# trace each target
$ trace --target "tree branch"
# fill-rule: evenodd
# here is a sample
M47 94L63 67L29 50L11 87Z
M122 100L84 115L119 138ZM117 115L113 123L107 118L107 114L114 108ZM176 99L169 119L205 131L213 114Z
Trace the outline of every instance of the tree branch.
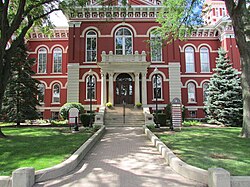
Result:
M10 29L8 31L8 38L10 38L13 34L19 27L23 20L23 14L26 3L26 0L20 0L19 3L19 5L17 10L18 10L16 15L13 20L10 26Z
M44 0L44 1L34 4L32 4L26 8L26 10L24 12L24 16L26 16L31 12L29 11L33 11L31 10L37 7L41 7L40 6L54 2L59 2L59 0Z

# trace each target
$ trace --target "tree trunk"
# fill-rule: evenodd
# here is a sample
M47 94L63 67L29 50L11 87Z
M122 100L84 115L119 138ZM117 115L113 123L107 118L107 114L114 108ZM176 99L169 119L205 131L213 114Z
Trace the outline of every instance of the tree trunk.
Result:
M235 36L238 48L240 53L240 57L242 69L242 85L243 107L243 121L241 134L243 137L250 138L250 43L248 34L249 28L248 29L249 21L249 17L248 19L249 14L247 9L246 6L246 1L242 0L240 2L239 0L237 5L235 4L236 2L232 0L227 0L225 1L227 8L227 9L231 18L234 29Z
M6 137L3 133L0 127L0 138L6 138Z

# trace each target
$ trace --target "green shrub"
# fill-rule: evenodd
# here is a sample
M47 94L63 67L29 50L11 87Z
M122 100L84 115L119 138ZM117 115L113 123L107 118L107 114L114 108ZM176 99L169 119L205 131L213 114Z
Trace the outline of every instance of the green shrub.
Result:
M56 126L64 126L68 125L68 120L52 120L51 123L51 125Z
M192 126L197 126L201 125L201 122L196 120L187 120L183 122L183 126L187 127Z
M106 105L109 109L110 108L113 106L111 102L107 102L109 103L106 103Z
M151 125L146 125L146 127L150 130L155 130L155 128L154 124L149 124Z
M158 113L158 123L159 123L161 127L167 126L166 122L167 118L167 115L164 113ZM156 114L154 114L154 117L156 117Z
M80 116L84 111L84 108L82 104L80 103L67 103L65 104L61 107L59 112L61 117L66 120L67 118L68 120L68 113L71 108L77 108L79 111Z
M136 103L136 107L140 108L142 105L142 103L138 102L140 103Z
M94 120L95 114L91 113L93 114L87 113L83 114L81 114L80 117L81 122L84 127L89 127L90 121L91 115L92 117L92 126L94 124Z

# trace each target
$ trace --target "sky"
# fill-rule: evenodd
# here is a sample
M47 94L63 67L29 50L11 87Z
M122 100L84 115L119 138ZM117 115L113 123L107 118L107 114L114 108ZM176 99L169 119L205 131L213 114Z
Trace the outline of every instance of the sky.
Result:
M66 27L64 26L68 27L68 22L66 18L61 11L55 11L57 12L53 12L51 15L50 13L50 17L52 21L56 27Z

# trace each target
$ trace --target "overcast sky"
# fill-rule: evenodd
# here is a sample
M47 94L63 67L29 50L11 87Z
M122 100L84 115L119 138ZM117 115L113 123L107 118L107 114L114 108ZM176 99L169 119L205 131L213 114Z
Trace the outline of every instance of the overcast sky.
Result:
M66 18L61 11L56 11L58 12L52 12L54 13L50 14L50 17L55 26L59 27L63 27L67 26L68 28L68 23Z

